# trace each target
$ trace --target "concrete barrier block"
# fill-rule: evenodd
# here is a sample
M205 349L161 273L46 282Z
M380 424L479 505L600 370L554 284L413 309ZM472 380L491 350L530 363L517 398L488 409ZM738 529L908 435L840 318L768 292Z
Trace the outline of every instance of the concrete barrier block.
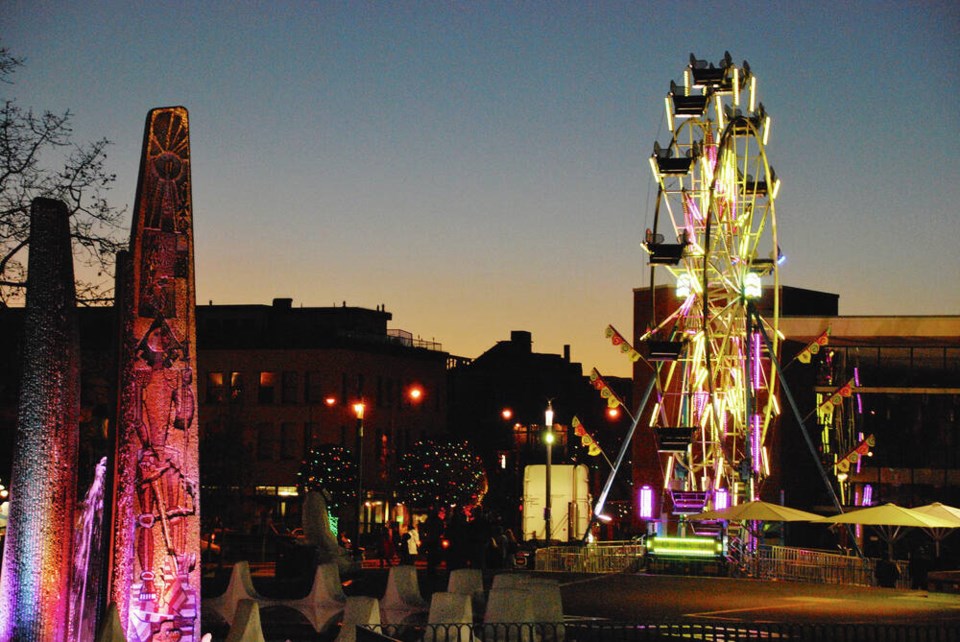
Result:
M258 603L254 600L244 599L239 602L236 609L235 615L225 642L265 642L262 630Z
M330 628L335 624L344 608L346 597L342 589L338 567L336 563L320 564L316 570L313 584L310 592L305 598L297 599L260 601L262 606L280 606L294 609L301 613L311 624L317 633L321 633Z
M531 578L525 588L531 593L535 621L539 623L550 623L550 626L542 627L542 637L544 641L563 642L566 633L562 624L564 618L560 586L558 581L551 579Z
M264 602L264 598L255 590L250 572L249 563L245 561L238 561L233 566L226 591L219 596L203 599L203 606L213 610L229 624L233 623L236 610L239 602L246 599Z
M427 627L424 636L424 642L475 642L472 634L473 612L471 599L469 595L447 592L439 592L432 595L428 619L428 625L437 625Z
M480 616L484 613L486 605L486 598L483 583L483 577L481 569L465 568L452 570L449 575L447 591L453 593L470 596L472 602L473 612L476 616Z
M533 602L533 594L525 588L495 588L490 591L484 616L484 639L500 642L532 642L535 637L535 622Z
M378 630L381 623L380 612L380 604L377 598L362 596L351 596L346 599L342 626L335 642L356 642L356 626L361 624L378 626Z
M343 605L346 601L346 596L343 591L338 565L334 562L318 565L315 575L313 586L308 597L315 604Z
M416 567L412 565L401 565L390 568L386 589L382 604L383 609L390 611L424 611L428 610L428 605L420 593Z
M524 573L501 573L494 576L491 590L509 589L516 588L523 588L530 579L534 576Z

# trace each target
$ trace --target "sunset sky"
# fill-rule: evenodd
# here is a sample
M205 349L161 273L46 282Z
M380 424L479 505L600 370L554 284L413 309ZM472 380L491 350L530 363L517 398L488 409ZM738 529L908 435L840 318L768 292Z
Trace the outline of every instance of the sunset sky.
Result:
M73 111L76 140L111 139L112 203L132 207L145 117L153 106L185 105L191 116L198 303L267 303L279 296L306 306L385 304L394 317L391 326L440 343L453 354L474 358L513 330L531 330L536 351L558 353L570 343L574 360L612 375L629 375L629 363L602 336L608 322L628 335L632 325L632 290L648 281L647 261L639 243L652 221L656 190L647 161L655 141L668 142L663 100L671 80L680 81L691 52L717 63L728 49L737 63L748 59L773 124L767 152L783 183L777 203L778 233L787 261L780 271L783 284L840 293L841 314L960 314L960 164L954 159L960 128L960 9L957 2L292 2L70 2L3 0L0 4L0 44L27 61L0 94L36 110Z

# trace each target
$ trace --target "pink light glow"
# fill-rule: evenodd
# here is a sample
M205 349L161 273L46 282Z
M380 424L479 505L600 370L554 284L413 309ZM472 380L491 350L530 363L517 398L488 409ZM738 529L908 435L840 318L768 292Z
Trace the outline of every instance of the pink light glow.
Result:
M709 393L705 391L698 391L694 393L694 398L695 410L697 417L702 417L705 408L709 397Z
M862 506L872 506L872 500L873 490L872 485L866 484L863 488Z
M639 516L643 519L652 519L654 514L653 505L653 489L648 485L643 485L640 490L639 495Z
M754 390L759 390L761 383L761 348L760 333L755 331L752 338L753 342L753 386Z
M716 490L714 500L714 510L722 510L729 507L729 494L727 488L721 488Z
M761 451L762 439L760 425L760 415L755 413L752 417L752 439L751 443L752 449L752 465L754 472L760 472L762 465L762 456Z
M690 194L685 189L683 192L683 198L684 212L695 220L701 222L703 221L703 217L696 202Z
M857 405L858 414L863 414L862 396L858 392L856 395ZM854 385L859 388L860 384L859 375L859 368L854 366ZM858 464L858 473L859 471L859 462Z

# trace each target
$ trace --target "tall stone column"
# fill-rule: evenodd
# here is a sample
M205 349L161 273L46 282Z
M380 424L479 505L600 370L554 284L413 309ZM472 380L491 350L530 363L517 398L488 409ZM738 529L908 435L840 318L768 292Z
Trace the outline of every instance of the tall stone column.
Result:
M129 642L141 642L178 639L184 642L199 640L200 586L198 427L196 412L195 287L188 112L183 106L153 109L147 116L129 253L118 265L118 299L121 321L119 398L110 597L116 604Z
M0 640L23 642L66 642L69 599L70 551L75 513L79 430L79 346L69 216L65 203L48 199L35 199L32 204L21 384L10 496L10 510L0 580Z

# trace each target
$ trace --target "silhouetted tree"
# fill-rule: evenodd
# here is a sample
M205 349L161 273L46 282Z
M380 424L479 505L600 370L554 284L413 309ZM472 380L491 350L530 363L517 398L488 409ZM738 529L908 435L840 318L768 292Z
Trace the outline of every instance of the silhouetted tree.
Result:
M105 302L112 294L112 274L115 252L123 247L120 221L125 211L111 207L103 196L117 178L105 170L107 138L80 144L72 142L72 113L68 110L60 114L47 111L37 114L31 109L22 109L13 98L3 97L0 109L0 308L22 299L25 287L25 257L28 250L30 205L34 198L45 197L64 201L70 213L75 255L80 264L92 269L77 271L77 294L79 302L92 303ZM8 87L13 84L10 77L24 62L4 47L0 47L0 86Z

